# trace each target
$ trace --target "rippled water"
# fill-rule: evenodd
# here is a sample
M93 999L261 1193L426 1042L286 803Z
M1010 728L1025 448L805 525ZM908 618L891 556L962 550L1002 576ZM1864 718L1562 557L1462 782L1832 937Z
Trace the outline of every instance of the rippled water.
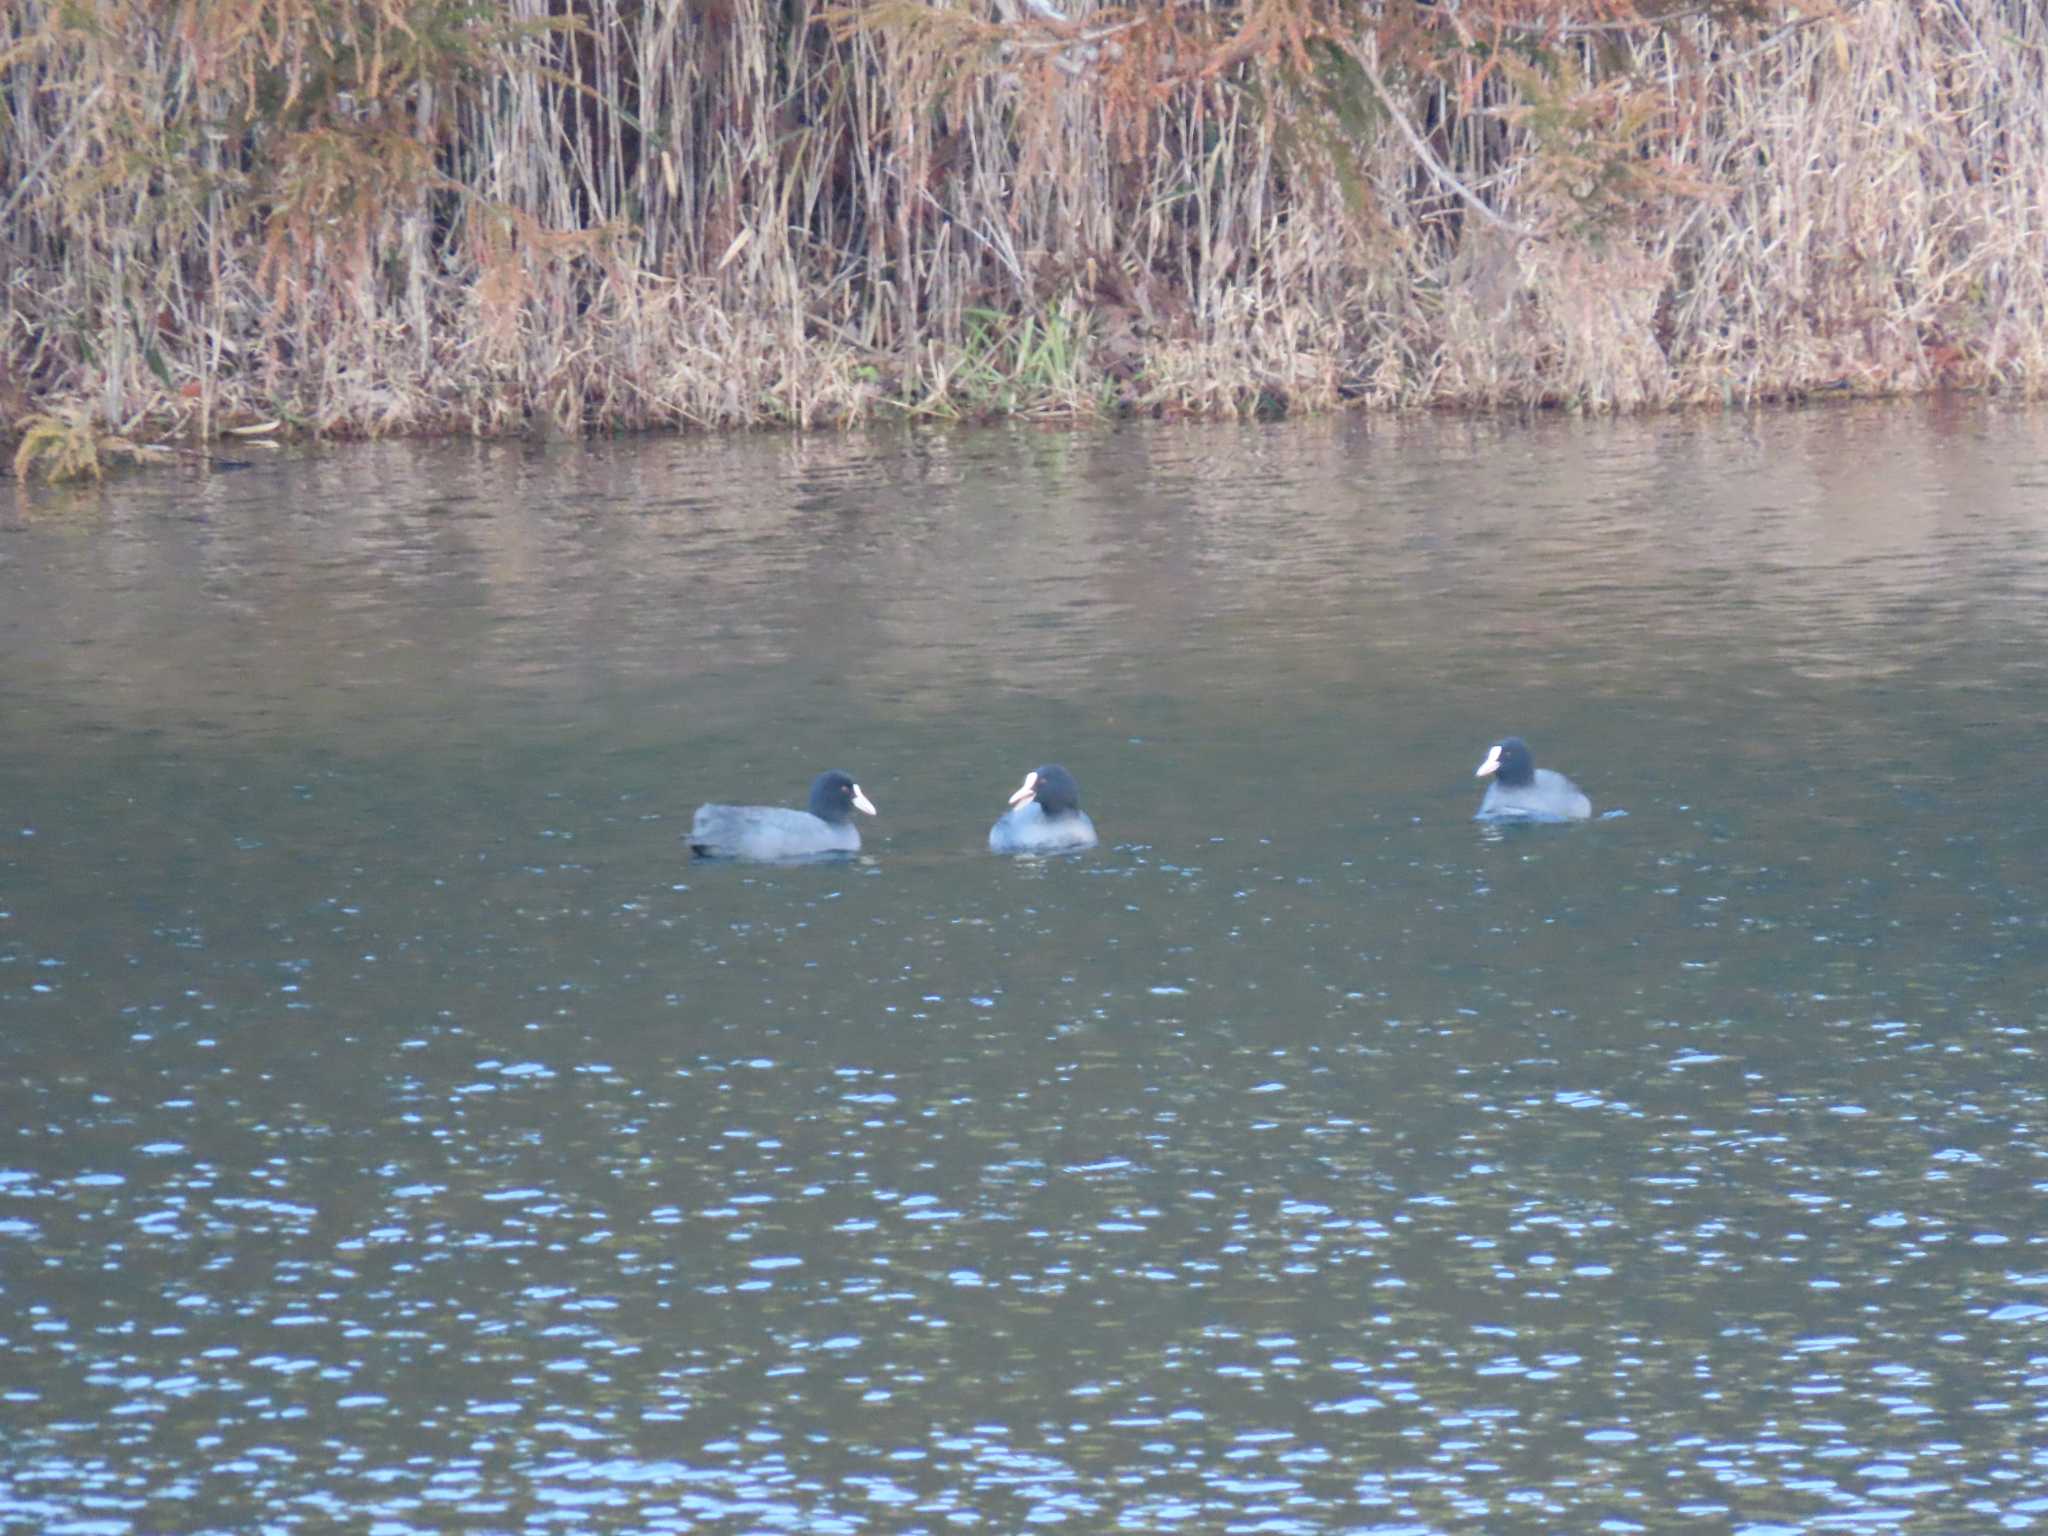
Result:
M226 475L27 495L0 528L0 1530L404 1531L1992 1531L2048 1522L2048 1111L2043 1102L2048 416L1933 406L1613 424L1423 422L504 447L356 447ZM858 862L793 869L690 865L679 841L700 798L795 800L820 767L849 767L881 808ZM1470 822L1484 747L1516 729L1619 818L1500 834ZM994 861L982 839L1025 769L1053 757L1075 770L1105 846L1055 861Z

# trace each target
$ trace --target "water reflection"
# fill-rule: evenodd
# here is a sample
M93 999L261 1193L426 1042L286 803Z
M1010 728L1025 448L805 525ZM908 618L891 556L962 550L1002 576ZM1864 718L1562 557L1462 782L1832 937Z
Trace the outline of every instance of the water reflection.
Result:
M368 447L208 481L127 484L0 523L0 705L0 1051L0 1336L7 1358L0 1528L716 1529L1575 1530L2024 1529L2044 1506L2042 1176L2038 711L2048 439L2038 415L1934 409L1616 424L1452 422L688 442L559 449ZM706 786L794 785L843 756L884 809L858 863L795 870L691 866L677 842ZM1526 727L1620 820L1494 836L1469 823L1485 743ZM991 860L982 838L1023 765L1059 755L1085 782L1104 848L1052 862Z

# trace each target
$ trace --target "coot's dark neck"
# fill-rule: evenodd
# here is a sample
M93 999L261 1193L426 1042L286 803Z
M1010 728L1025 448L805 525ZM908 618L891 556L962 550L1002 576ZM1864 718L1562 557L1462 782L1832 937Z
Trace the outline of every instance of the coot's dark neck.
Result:
M1533 756L1525 744L1516 738L1503 743L1496 772L1497 782L1511 788L1522 788L1533 784L1536 771Z
M1035 791L1034 799L1049 820L1078 814L1080 809L1077 788L1069 777L1041 773Z
M829 824L845 824L851 822L852 810L852 781L836 775L827 775L815 783L810 796L809 807L811 813Z

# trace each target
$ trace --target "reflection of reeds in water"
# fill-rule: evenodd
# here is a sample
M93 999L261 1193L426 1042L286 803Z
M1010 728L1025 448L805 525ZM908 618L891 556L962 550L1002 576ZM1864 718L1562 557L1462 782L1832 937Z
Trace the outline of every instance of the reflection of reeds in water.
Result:
M852 698L896 721L972 713L1004 756L1047 752L1028 732L1050 716L1109 739L1159 732L1165 701L1197 699L1252 734L1272 694L1412 694L1423 711L1477 699L1475 734L1541 721L1538 711L1501 719L1531 687L1680 696L1731 675L1766 690L1800 678L1873 678L1969 648L2041 651L2048 522L2025 483L2048 449L2039 412L1935 405L1585 422L1420 415L1231 426L1188 422L1080 434L1039 430L637 438L596 452L503 445L368 445L193 483L181 476L33 500L93 509L106 538L71 539L69 516L19 526L6 612L29 645L16 659L21 677L59 679L63 709L134 722L230 713L251 723L329 715L381 733L485 714L516 695L544 713L597 717L612 749L673 735L751 740L773 700L774 737L804 743L805 723L836 719Z
M2048 302L2037 215L2048 199L2048 20L2026 0L1872 0L1819 14L1710 5L1660 27L1622 0L1593 9L1544 0L1379 11L1322 0L1146 7L646 0L475 7L455 0L239 0L200 7L25 0L0 18L0 50L15 84L0 111L0 248L7 268L0 415L58 460L77 461L81 410L108 441L164 424L201 435L269 420L324 431L835 423L890 409L927 415L1267 412L1363 402L1545 402L1587 408L1754 398L1826 387L2030 386L2042 377Z

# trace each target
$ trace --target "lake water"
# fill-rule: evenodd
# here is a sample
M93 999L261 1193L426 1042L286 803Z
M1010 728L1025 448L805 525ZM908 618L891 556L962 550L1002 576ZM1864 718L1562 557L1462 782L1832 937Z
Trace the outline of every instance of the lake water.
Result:
M2048 1526L2048 876L2048 414L1938 404L1606 423L1439 420L332 450L200 480L175 472L0 505L0 1529L117 1536L172 1531L1976 1532ZM824 767L849 768L880 807L858 861L799 868L691 864L681 839L703 798L793 802ZM1480 756L1512 731L1619 817L1506 833L1473 824ZM1104 846L1051 862L991 859L985 832L1026 770L1051 759L1074 770Z

